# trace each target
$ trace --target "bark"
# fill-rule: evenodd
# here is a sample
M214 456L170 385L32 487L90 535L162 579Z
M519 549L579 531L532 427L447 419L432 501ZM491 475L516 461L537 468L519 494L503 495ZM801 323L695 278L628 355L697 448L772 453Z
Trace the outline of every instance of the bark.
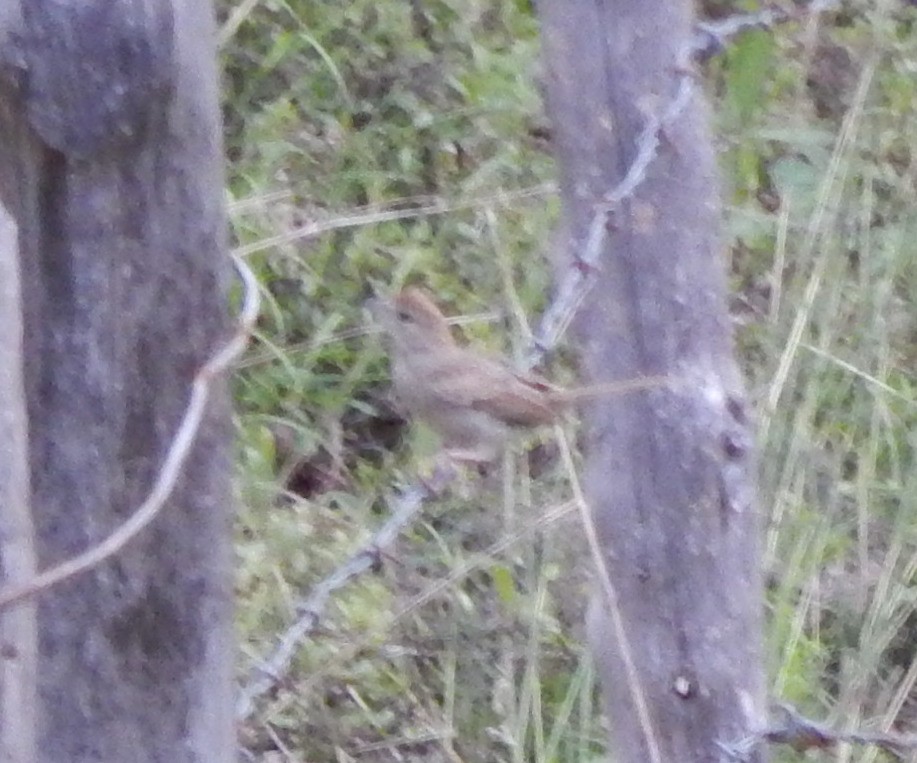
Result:
M720 230L719 192L708 112L699 88L686 113L665 133L644 184L614 218L598 276L575 327L588 381L666 374L676 380L671 388L600 400L583 418L589 423L584 484L641 683L661 761L720 760L717 742L730 743L761 724L763 715L762 588L758 552L759 517L754 507L751 420L733 354ZM634 156L636 140L650 113L659 114L673 94L692 20L690 3L658 0L546 0L540 3L549 104L561 171L567 230L585 231L594 201L620 181ZM616 761L645 761L654 758L640 722L605 599L592 608L589 629L608 709Z
M95 545L126 519L149 488L188 399L192 377L227 331L222 157L212 4L198 0L80 3L22 0L4 5L0 17L0 200L17 222L24 310L24 373L29 432L30 489L39 569L44 569ZM230 431L226 387L218 384L184 475L161 516L119 556L41 595L38 604L38 666L37 761L228 761L233 753L231 702Z
M23 345L17 231L15 223L5 208L0 204L0 442L2 449L0 460L0 560L3 584L22 583L35 575L34 541L29 501L28 443L27 411L23 375ZM35 678L37 645L35 607L33 602L24 602L7 613L0 622L0 712L3 720L0 726L0 759L6 763L31 763L35 758Z

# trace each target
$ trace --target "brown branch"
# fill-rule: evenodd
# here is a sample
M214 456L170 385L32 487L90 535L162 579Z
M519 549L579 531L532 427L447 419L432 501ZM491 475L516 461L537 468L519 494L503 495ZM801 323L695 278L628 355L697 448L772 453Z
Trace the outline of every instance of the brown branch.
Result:
M260 300L256 278L248 266L238 258L233 257L234 264L243 283L243 302L235 333L198 371L192 383L189 402L161 467L147 497L128 519L101 542L74 557L50 568L28 581L0 589L0 611L7 609L15 603L43 592L60 583L93 568L122 549L156 518L172 493L195 440L205 409L213 379L228 368L233 361L244 350L258 314Z

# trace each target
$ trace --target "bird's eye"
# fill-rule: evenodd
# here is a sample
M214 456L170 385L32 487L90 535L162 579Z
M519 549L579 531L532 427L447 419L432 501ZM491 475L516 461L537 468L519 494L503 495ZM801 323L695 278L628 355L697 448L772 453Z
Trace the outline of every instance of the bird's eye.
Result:
M414 321L413 316L408 312L403 310L399 310L396 315L399 321L410 323Z

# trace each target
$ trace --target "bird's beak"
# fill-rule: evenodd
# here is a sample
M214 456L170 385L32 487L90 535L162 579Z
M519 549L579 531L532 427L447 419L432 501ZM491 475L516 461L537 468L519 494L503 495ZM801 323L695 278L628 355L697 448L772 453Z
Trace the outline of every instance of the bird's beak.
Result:
M364 311L369 314L373 322L384 329L390 323L387 320L391 312L391 307L389 301L377 295L364 301L362 306Z
M362 303L362 309L367 312L374 317L379 308L380 297L374 296L367 299Z

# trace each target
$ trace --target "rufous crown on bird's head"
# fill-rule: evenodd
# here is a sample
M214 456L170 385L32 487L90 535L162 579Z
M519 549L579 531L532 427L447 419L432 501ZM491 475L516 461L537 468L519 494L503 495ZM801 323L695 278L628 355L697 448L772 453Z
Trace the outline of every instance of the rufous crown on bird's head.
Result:
M433 300L423 289L416 287L406 287L393 300L393 306L396 320L404 326L415 325L425 331L450 341L452 339L446 319Z

